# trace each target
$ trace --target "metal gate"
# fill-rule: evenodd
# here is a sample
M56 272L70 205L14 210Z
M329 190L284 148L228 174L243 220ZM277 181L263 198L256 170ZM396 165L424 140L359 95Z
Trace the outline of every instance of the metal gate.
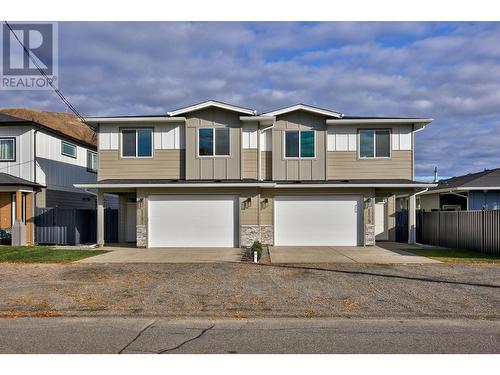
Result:
M74 245L90 243L95 243L97 239L96 227L97 227L97 209L75 209L53 208L36 208L35 213L35 229L36 227L35 241L39 244ZM117 242L118 238L118 210L114 209L105 209L105 243Z
M398 242L407 243L408 241L408 212L406 209L402 209L404 210L396 211L396 241Z

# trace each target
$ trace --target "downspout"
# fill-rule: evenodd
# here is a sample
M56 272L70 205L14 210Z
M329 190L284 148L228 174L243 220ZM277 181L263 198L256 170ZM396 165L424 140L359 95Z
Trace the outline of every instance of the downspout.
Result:
M33 182L37 184L37 134L41 129L40 127L36 127L36 128L33 135L34 140L33 151L34 155L33 156ZM40 191L35 191L33 195L33 210L35 215L33 215L33 219L36 220L37 195ZM34 229L33 234L33 241L36 245L37 241L36 234L36 229ZM36 225L33 225L33 228L36 228Z
M257 136L258 134L257 144L258 156L257 154L258 160L257 158L258 164L258 170L257 177L258 181L261 181L262 180L261 171L261 135L260 126L260 122L259 120L257 127L258 125Z

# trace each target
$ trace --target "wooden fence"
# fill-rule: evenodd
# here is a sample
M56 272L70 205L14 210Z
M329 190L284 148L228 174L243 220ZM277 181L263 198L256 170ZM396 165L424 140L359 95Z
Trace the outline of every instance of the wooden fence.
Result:
M493 254L500 254L500 210L493 210L489 211L453 211L417 212L417 242L432 245L454 248L463 248Z

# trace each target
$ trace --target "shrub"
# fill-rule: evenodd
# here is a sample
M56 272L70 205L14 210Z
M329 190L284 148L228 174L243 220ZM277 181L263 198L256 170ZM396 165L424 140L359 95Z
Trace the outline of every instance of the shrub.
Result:
M263 249L262 243L260 241L256 240L257 241L254 241L251 247L252 258L253 258L253 254L255 251L257 252L258 260L261 258Z

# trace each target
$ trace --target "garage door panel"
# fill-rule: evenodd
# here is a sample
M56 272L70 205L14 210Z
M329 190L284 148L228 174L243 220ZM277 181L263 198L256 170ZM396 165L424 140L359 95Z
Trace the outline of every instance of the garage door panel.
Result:
M236 197L232 196L151 196L149 200L149 247L234 247L236 239L236 231L235 231L237 216L235 212L236 204Z
M361 198L357 196L318 196L314 197L300 196L282 196L275 199L275 246L282 246L357 246L359 242L360 212Z

